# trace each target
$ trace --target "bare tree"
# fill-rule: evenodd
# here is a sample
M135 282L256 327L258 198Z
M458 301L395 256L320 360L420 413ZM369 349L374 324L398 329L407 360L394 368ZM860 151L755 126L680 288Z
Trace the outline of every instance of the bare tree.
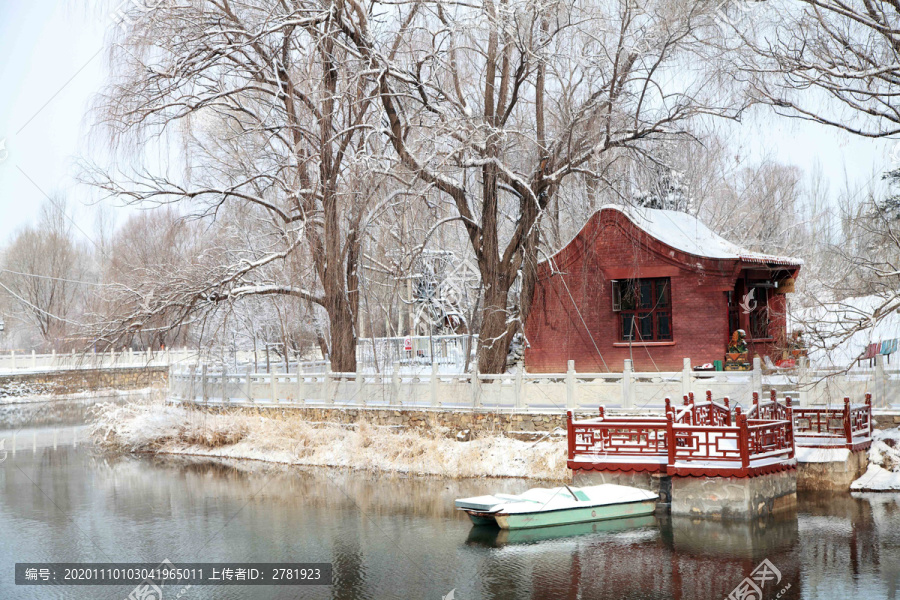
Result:
M732 99L717 95L717 73L701 69L677 70L689 62L700 64L711 48L703 38L711 6L703 2L635 2L631 0L608 0L592 3L530 1L515 3L488 1L473 3L415 2L398 9L402 41L386 47L360 40L360 46L384 71L380 92L391 142L401 164L451 202L476 258L484 290L480 331L479 371L490 374L504 370L509 343L529 312L538 256L540 223L559 191L574 175L586 173L601 181L604 174L593 171L607 152L625 149L641 155L643 143L653 138L681 135L690 119L705 114L727 114ZM522 293L515 299L514 288L518 280Z
M895 2L871 2L867 0L804 0L794 1L771 2L756 24L739 32L753 54L744 64L758 96L780 114L831 126L864 137L881 138L900 134L900 41L900 6ZM874 198L860 203L858 190L851 191L841 209L842 232L836 244L829 249L828 279L810 300L817 310L805 314L804 323L824 350L831 351L855 338L857 345L863 333L874 331L877 324L900 307L900 275L894 258L900 249L894 228ZM862 298L876 289L874 296ZM862 296L855 301L848 296Z
M75 241L66 202L61 198L53 198L42 205L38 222L35 226L28 226L17 233L5 253L0 281L0 291L9 296L8 305L15 307L13 315L19 323L36 332L43 349L65 350L78 344L69 336L77 330L86 291L89 254L83 246Z
M883 137L900 133L900 94L897 90L900 79L900 6L895 2L875 2L867 0L779 0L768 4L768 19L743 37L762 59L744 66L757 75L753 82L761 98L771 104L779 113L837 127L858 135L870 137Z
M358 268L361 234L379 183L372 175L378 155L377 142L368 139L373 127L373 104L377 107L377 73L370 71L350 38L357 36L370 17L356 2L317 0L192 0L145 7L110 51L119 76L100 101L102 115L120 149L135 139L152 141L176 131L182 145L168 149L189 168L141 170L124 180L109 170L94 171L91 180L118 199L137 204L178 203L185 215L212 221L228 215L243 222L247 228L228 237L236 245L208 252L186 272L171 273L150 290L118 290L136 310L104 328L104 338L119 338L162 315L171 327L210 313L220 304L251 296L281 295L294 297L323 307L329 317L331 361L337 371L355 370L355 325L358 308Z

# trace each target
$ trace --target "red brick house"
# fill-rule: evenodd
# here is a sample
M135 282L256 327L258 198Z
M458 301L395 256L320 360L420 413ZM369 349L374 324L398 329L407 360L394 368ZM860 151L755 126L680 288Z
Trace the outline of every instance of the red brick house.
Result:
M777 359L785 339L785 301L802 264L802 260L747 251L721 238L693 216L675 211L607 206L595 213L570 243L538 266L538 278L532 308L526 323L525 367L529 372L564 372L570 359L578 372L622 371L625 359L632 359L636 371L680 371L686 356L694 366L723 359L729 338L737 328L746 331L750 357L767 355Z

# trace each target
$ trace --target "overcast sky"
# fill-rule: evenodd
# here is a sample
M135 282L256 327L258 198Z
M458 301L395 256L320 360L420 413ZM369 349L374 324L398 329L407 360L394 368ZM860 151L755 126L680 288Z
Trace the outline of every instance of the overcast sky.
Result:
M94 152L85 136L90 123L87 111L92 96L104 85L106 54L102 51L105 31L116 25L109 11L118 3L70 0L0 0L0 140L5 140L5 150L0 149L0 244L4 244L15 230L34 219L46 193L64 195L79 205L90 200L90 192L75 181L75 161L78 156L90 157ZM766 154L781 162L797 165L808 172L819 162L834 191L844 188L844 171L850 171L854 185L861 190L874 176L890 167L893 142L858 139L829 128L782 119L765 110L738 127L742 143L754 159ZM85 237L93 236L93 210L80 207L77 219Z

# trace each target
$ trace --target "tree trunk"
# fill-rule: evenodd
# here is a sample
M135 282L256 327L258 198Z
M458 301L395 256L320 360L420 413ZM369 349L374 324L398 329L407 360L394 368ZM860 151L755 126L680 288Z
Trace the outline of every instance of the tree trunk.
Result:
M331 352L330 358L332 371L343 373L354 373L357 367L356 360L356 341L354 329L354 317L350 309L350 305L345 295L341 294L339 298L327 299L330 325L331 342L330 346Z
M495 281L486 283L484 306L482 312L482 322L479 334L478 363L478 372L488 374L501 373L505 371L509 347L514 329L509 327L507 305L509 285L502 282Z

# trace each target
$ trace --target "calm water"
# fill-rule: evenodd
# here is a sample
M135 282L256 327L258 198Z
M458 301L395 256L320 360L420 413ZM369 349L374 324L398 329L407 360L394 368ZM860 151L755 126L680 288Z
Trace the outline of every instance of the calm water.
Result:
M524 489L526 482L508 480L452 481L366 475L320 469L273 468L260 463L103 455L84 442L85 405L55 403L0 409L0 439L5 440L6 458L0 465L0 598L124 599L134 587L16 587L13 583L14 562L270 562L333 562L335 579L332 587L193 587L183 599L301 598L440 599L455 589L455 600L522 598L648 598L723 599L765 558L781 572L781 583L764 588L768 599L790 584L781 598L895 598L900 584L900 499L895 495L801 497L798 513L761 523L743 524L652 517L628 522L609 522L580 528L509 533L474 528L452 508L454 497ZM179 588L166 588L165 598L174 598Z

